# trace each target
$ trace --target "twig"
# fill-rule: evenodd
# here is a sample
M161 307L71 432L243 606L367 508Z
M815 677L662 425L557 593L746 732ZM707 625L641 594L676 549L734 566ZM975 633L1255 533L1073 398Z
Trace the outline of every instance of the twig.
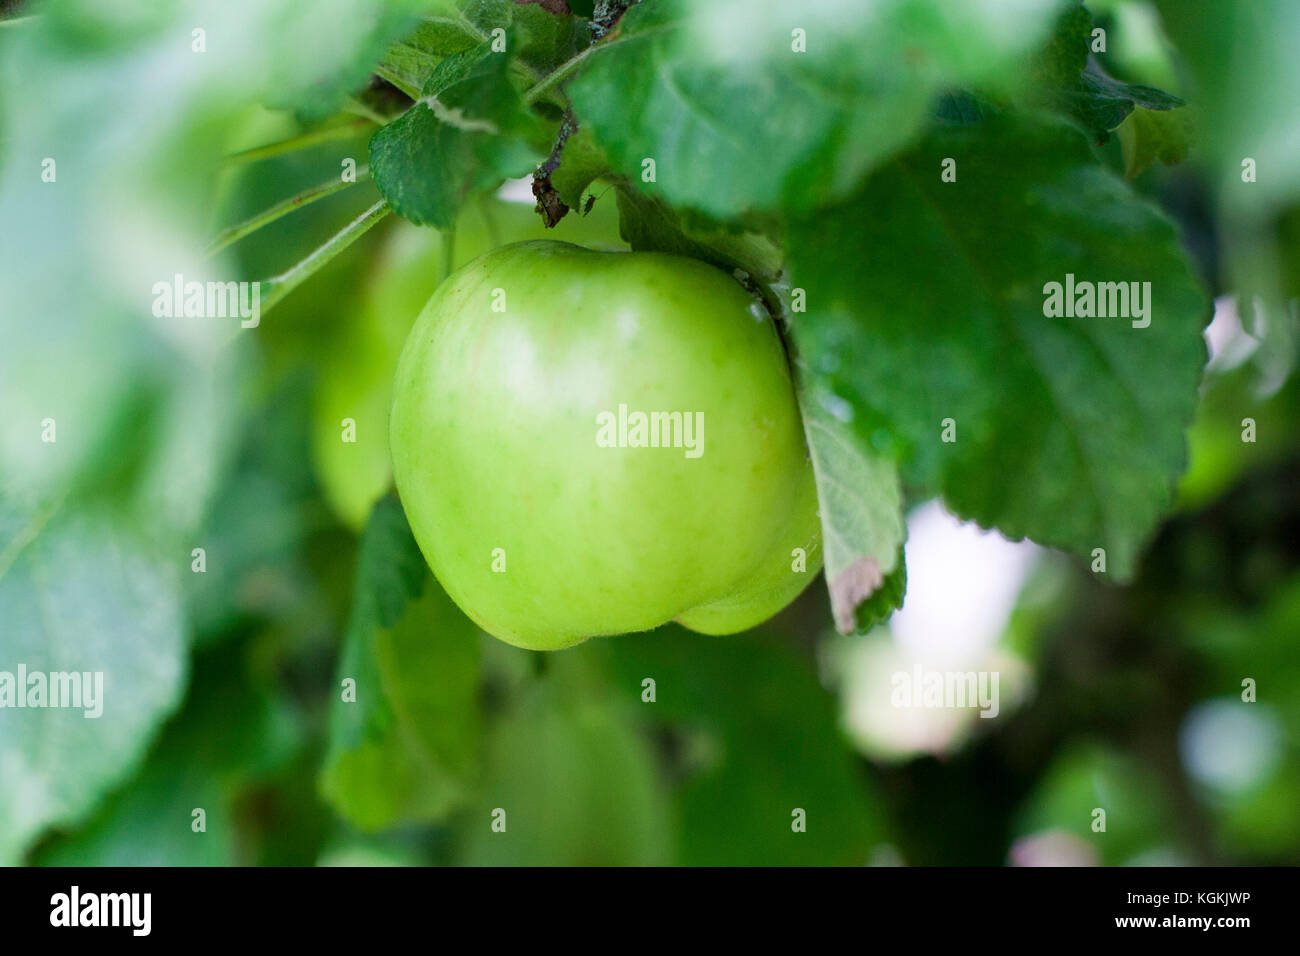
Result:
M439 277L439 283L446 279L454 269L455 255L455 246L456 230L454 224L441 231L441 250Z
M598 41L615 27L627 9L634 5L639 0L595 0L592 21L592 31L593 39Z
M569 212L569 207L563 202L551 181L551 176L560 164L562 151L567 140L578 128L575 115L571 109L566 111L561 121L556 141L548 158L538 167L533 176L532 191L537 201L536 209L542 217L547 228L552 228Z
M247 235L299 208L335 193L355 183L342 181L336 177L282 201L240 223L219 232L210 243L204 257L210 257ZM368 165L357 168L355 182L362 182L369 177Z
M346 122L311 131L284 141L246 150L226 156L225 162L230 165L255 161L307 148L336 140L349 138L374 125L370 119L357 118Z
M391 210L386 200L380 200L350 224L286 272L266 280L262 283L270 290L261 300L260 312L264 314L285 298L291 292L340 254L388 214Z

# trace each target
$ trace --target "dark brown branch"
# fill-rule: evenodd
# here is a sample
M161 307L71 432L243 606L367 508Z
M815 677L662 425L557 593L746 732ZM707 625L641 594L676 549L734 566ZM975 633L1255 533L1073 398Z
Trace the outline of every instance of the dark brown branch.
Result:
M525 5L536 4L541 6L544 11L557 15L564 16L571 15L572 12L565 0L513 0L517 5Z
M569 137L577 130L577 122L572 110L567 110L562 119L555 144L548 158L538 167L533 176L532 191L537 202L536 209L542 217L547 228L553 228L569 211L569 207L563 202L551 181L551 176L559 166L564 145Z
M613 29L626 11L638 1L636 0L595 0L592 22L592 35L594 41L598 41Z

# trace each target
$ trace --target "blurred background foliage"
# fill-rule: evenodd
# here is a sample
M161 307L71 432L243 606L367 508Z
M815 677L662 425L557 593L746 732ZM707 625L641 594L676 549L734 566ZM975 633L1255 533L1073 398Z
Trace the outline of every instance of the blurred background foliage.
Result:
M510 648L475 631L429 577L390 493L386 422L392 366L410 323L444 271L500 243L543 237L623 249L614 194L598 184L593 208L546 231L519 183L465 205L452 237L390 216L279 305L253 334L211 322L148 319L146 289L172 271L201 274L204 244L217 231L336 176L344 157L361 164L385 94L369 64L424 11L419 3L2 3L0 38L0 379L4 492L0 505L0 666L102 668L134 712L93 722L55 711L0 712L0 864L969 864L1296 863L1300 857L1300 386L1294 374L1300 187L1276 180L1245 207L1225 198L1224 130L1278 129L1294 165L1296 58L1282 45L1273 59L1227 48L1210 32L1208 4L1094 0L1091 15L1115 39L1101 59L1112 76L1177 92L1192 103L1205 151L1136 173L1134 187L1173 214L1217 303L1211 353L1179 506L1149 546L1134 581L1119 587L1075 560L961 525L932 503L911 501L908 604L889 624L853 637L836 636L820 584L755 633L712 639L670 627L545 655ZM380 198L364 181L250 234L221 254L227 275L254 281L286 270ZM999 671L1000 713L890 707L890 674L916 666ZM1295 24L1294 8L1264 1L1232 7L1243 31L1259 25ZM1095 147L1115 172L1134 171L1131 144L1154 133L1124 128ZM57 650L23 644L21 625L37 600L62 609L42 625ZM291 153L223 159L323 127L337 133ZM208 27L211 56L189 53L189 23ZM34 421L57 419L58 445L36 444ZM36 179L45 156L58 158L58 186ZM343 678L358 680L358 704L340 703ZM356 419L358 442L338 441L341 418ZM190 573L191 548L206 548L207 572ZM507 833L490 830L493 809L508 809ZM191 831L193 809L206 810L206 833ZM1243 419L1256 421L1257 442L1242 442ZM1257 702L1241 702L1245 680L1257 683Z

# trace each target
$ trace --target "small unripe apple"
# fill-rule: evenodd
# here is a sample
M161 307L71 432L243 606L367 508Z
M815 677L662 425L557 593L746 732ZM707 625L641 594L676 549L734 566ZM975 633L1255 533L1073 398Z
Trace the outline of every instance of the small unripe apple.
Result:
M822 562L816 491L786 354L769 315L733 278L704 263L667 254L598 252L554 241L529 241L499 248L466 265L443 282L420 314L404 346L395 379L390 435L395 480L415 538L439 581L459 607L484 630L509 643L531 649L557 650L595 636L647 630L673 620L700 632L723 635L755 626L789 603L817 572Z

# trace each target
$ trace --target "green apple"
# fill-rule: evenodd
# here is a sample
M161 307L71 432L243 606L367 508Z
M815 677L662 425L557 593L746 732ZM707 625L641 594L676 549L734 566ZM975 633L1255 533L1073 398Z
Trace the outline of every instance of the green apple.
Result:
M673 620L702 633L728 634L757 625L789 603L818 571L822 556L815 484L784 348L767 312L733 278L702 262L660 253L597 252L559 241L530 241L500 247L460 269L440 285L416 321L397 365L390 430L394 477L415 538L447 594L483 629L510 644L537 650L561 649L595 636L647 630Z
M410 327L435 285L443 257L443 234L398 220L391 223L361 288L358 313L317 339L318 358L314 391L311 451L316 474L328 503L344 523L360 532L375 503L387 493L392 483L387 431L394 371ZM546 231L532 205L486 200L470 205L458 220L453 247L456 264L461 266L498 244L497 235L515 239L538 238ZM580 241L617 243L617 221L612 202L596 206L591 216L566 216L555 232ZM350 441L343 441L345 420L351 423Z

